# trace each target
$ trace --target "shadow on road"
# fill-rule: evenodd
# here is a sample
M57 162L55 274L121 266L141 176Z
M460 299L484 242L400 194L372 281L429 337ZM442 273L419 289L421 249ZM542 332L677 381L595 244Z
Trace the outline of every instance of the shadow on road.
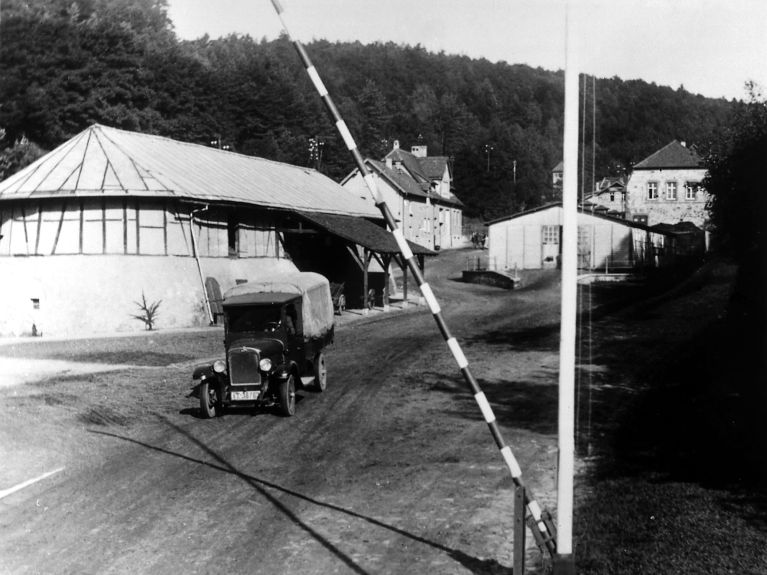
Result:
M516 429L524 429L543 434L555 434L557 430L557 410L558 394L557 371L543 368L532 374L528 374L524 380L486 379L479 379L478 383L492 405L493 410L498 420ZM429 391L453 395L455 415L470 420L476 420L480 417L474 397L469 393L462 377L434 371L405 376L405 382L410 385L427 385Z
M111 437L135 444L150 450L175 457L233 475L243 480L293 522L340 560L354 573L367 574L367 572L334 544L306 523L267 490L270 489L278 491L314 505L320 506L364 521L374 526L382 528L444 552L475 575L511 574L512 570L493 559L484 560L470 556L461 551L447 547L381 521L330 503L320 501L272 482L242 472L204 443L182 428L176 425L163 416L157 416L168 426L210 455L217 463L202 460L160 447L129 437L101 430L89 430L90 433Z

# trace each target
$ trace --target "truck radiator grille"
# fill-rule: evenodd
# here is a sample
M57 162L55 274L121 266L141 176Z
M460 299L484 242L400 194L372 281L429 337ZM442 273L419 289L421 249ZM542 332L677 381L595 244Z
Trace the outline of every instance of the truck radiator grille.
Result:
M259 363L260 359L258 350L251 348L238 348L230 350L229 357L230 379L232 385L252 385L261 383L261 379L259 371Z

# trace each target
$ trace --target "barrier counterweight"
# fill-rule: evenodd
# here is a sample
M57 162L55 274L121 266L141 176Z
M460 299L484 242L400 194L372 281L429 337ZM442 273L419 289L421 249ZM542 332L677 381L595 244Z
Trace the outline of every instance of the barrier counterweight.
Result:
M489 402L479 386L469 367L468 362L457 340L451 333L442 315L440 306L432 290L423 275L401 229L397 227L396 221L378 189L374 176L365 163L353 137L301 42L293 37L286 22L285 12L280 0L271 0L285 32L293 44L315 88L323 102L346 146L350 152L374 200L376 207L380 210L389 229L393 235L400 251L421 292L444 339L457 364L466 383L470 389L509 471L516 487L524 489L526 506L547 550L552 554L556 552L556 542L538 504L529 489L525 488L521 475L521 469L510 447L506 445Z

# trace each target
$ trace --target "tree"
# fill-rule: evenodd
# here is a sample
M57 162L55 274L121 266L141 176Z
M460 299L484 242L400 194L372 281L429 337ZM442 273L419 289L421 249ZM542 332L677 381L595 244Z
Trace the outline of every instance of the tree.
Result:
M733 256L739 265L739 275L734 296L738 309L737 313L749 316L762 325L767 322L767 247L764 242L767 231L767 195L764 189L764 163L767 156L767 101L755 84L751 83L747 86L750 93L750 102L742 106L735 123L715 145L707 160L708 173L702 184L711 195L710 209L715 234L721 248Z
M0 153L0 182L30 164L45 154L45 151L33 142L30 142L26 137L22 137L11 146L4 148ZM0 143L4 140L5 135L4 130L0 130Z

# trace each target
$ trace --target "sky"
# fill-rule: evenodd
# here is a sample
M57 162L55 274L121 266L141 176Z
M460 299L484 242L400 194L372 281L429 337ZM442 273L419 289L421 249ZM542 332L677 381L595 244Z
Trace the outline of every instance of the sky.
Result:
M389 42L422 46L429 50L556 70L565 68L566 20L570 26L571 51L580 71L600 78L617 76L625 80L639 79L712 97L747 99L745 81L754 80L767 91L767 0L384 0L282 0L286 22L297 39L307 42L317 38L332 41ZM270 0L169 0L169 15L180 39L195 39L207 33L212 39L230 34L247 34L257 40L277 38L282 27Z

